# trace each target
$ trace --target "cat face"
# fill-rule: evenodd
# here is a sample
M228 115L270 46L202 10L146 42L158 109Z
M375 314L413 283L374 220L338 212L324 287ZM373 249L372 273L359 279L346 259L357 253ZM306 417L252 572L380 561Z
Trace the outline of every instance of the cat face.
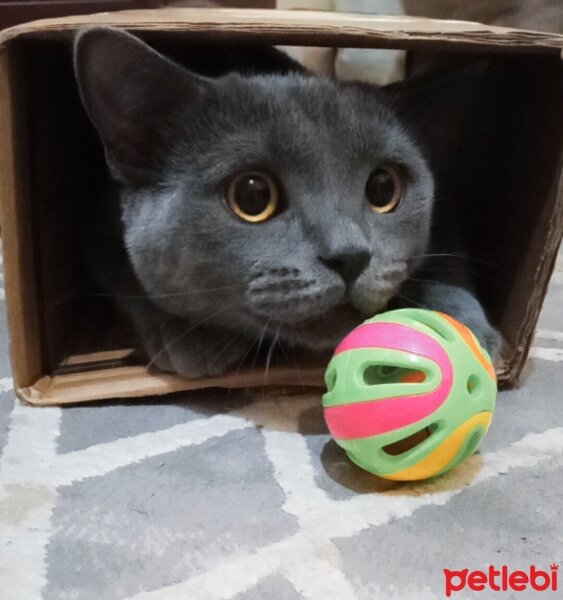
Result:
M416 144L392 112L384 96L367 86L339 83L303 74L241 76L234 73L212 80L196 76L161 57L133 37L107 29L85 32L78 46L76 70L84 103L105 145L108 164L122 187L121 206L125 245L136 276L149 297L167 312L186 319L246 331L250 337L277 335L282 341L316 350L331 349L351 327L384 308L426 249L433 198L432 176Z

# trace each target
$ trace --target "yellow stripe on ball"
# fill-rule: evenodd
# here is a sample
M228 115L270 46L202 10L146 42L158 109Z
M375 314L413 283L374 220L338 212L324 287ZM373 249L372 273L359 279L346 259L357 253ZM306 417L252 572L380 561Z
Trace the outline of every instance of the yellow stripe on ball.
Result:
M386 479L400 481L412 481L430 478L443 470L453 461L472 430L479 426L483 426L486 434L492 420L492 412L483 412L476 415L468 420L455 430L435 449L426 457L418 463L406 469L394 473L379 475Z

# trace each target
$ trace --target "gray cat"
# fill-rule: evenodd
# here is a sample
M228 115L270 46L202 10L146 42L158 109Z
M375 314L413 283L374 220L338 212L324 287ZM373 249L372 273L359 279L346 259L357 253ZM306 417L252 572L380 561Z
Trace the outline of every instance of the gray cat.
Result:
M276 58L269 69L262 57L260 67L226 67L205 77L166 58L132 35L105 27L84 30L75 42L75 71L83 103L102 140L113 184L97 205L97 220L91 224L91 260L98 283L115 296L123 311L130 317L152 362L159 368L189 377L214 375L239 366L255 346L330 351L345 334L364 319L403 301L447 312L468 325L491 352L497 351L501 339L468 286L451 283L441 277L411 278L429 251L435 185L426 159L410 130L392 108L397 97L363 84L341 84L309 73L271 48L263 52Z

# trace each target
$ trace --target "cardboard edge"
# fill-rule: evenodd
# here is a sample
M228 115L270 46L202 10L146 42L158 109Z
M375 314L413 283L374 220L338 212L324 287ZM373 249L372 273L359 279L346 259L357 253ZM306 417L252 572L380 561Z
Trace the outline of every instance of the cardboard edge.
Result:
M324 367L314 366L300 368L298 373L293 367L283 368L272 368L268 373L247 371L218 377L190 380L169 374L149 372L145 366L128 366L93 372L87 372L65 375L43 376L33 385L19 388L16 392L19 398L32 405L45 406L73 404L103 400L128 399L132 401L153 396L161 396L179 392L213 387L234 389L282 387L308 389L324 389Z
M31 222L26 212L28 204L23 201L29 183L21 145L25 143L25 102L15 102L14 97L16 89L21 87L22 69L17 67L22 63L20 52L10 52L0 47L0 145L2 149L0 156L0 214L2 226L2 242L5 284L5 299L10 338L10 360L15 388L30 384L43 370L41 342L38 338L39 318L35 279L29 275L34 271L33 245L19 242L31 239Z
M243 9L162 8L158 9L131 10L39 20L14 26L0 33L0 47L16 39L39 33L68 32L87 25L102 25L120 27L138 31L149 28L167 31L217 32L253 36L267 35L277 43L303 43L314 37L316 45L335 45L336 39L350 46L386 46L401 47L410 44L414 41L471 46L479 45L499 49L505 48L510 49L516 48L548 52L560 52L563 48L563 35L499 27L464 21L425 19L419 17L397 16L377 16L354 13L339 13L316 11L256 9Z
M543 254L535 272L535 283L522 328L521 342L515 351L507 371L507 379L511 385L516 385L524 368L531 347L533 343L538 320L548 289L563 237L563 149L559 161L559 179L553 190L554 197L552 215L546 237L546 241Z

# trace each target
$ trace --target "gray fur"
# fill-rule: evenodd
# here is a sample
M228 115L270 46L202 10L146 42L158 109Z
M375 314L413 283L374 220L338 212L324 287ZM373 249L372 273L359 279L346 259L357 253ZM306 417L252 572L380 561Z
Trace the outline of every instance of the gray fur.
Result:
M85 30L76 40L75 67L83 102L104 143L108 164L119 189L112 200L118 204L121 220L112 237L114 248L93 248L95 270L101 284L116 295L139 294L143 300L121 300L122 309L131 317L154 364L189 377L220 373L240 363L253 344L264 342L318 351L331 350L348 330L364 319L385 309L428 250L434 191L433 177L418 145L378 91L360 84L342 84L300 72L270 75L230 73L214 79L199 76L167 60L130 35L110 29ZM282 182L286 209L264 224L244 223L231 213L224 200L225 181L235 173L257 167L268 169ZM463 321L466 314L475 333L492 349L497 339L478 302L461 287L439 285L421 290L420 301L430 308L444 309ZM400 209L390 214L373 214L363 196L368 175L376 166L389 161L403 165L408 179ZM368 256L368 266L354 279L333 266L344 256L350 262Z

